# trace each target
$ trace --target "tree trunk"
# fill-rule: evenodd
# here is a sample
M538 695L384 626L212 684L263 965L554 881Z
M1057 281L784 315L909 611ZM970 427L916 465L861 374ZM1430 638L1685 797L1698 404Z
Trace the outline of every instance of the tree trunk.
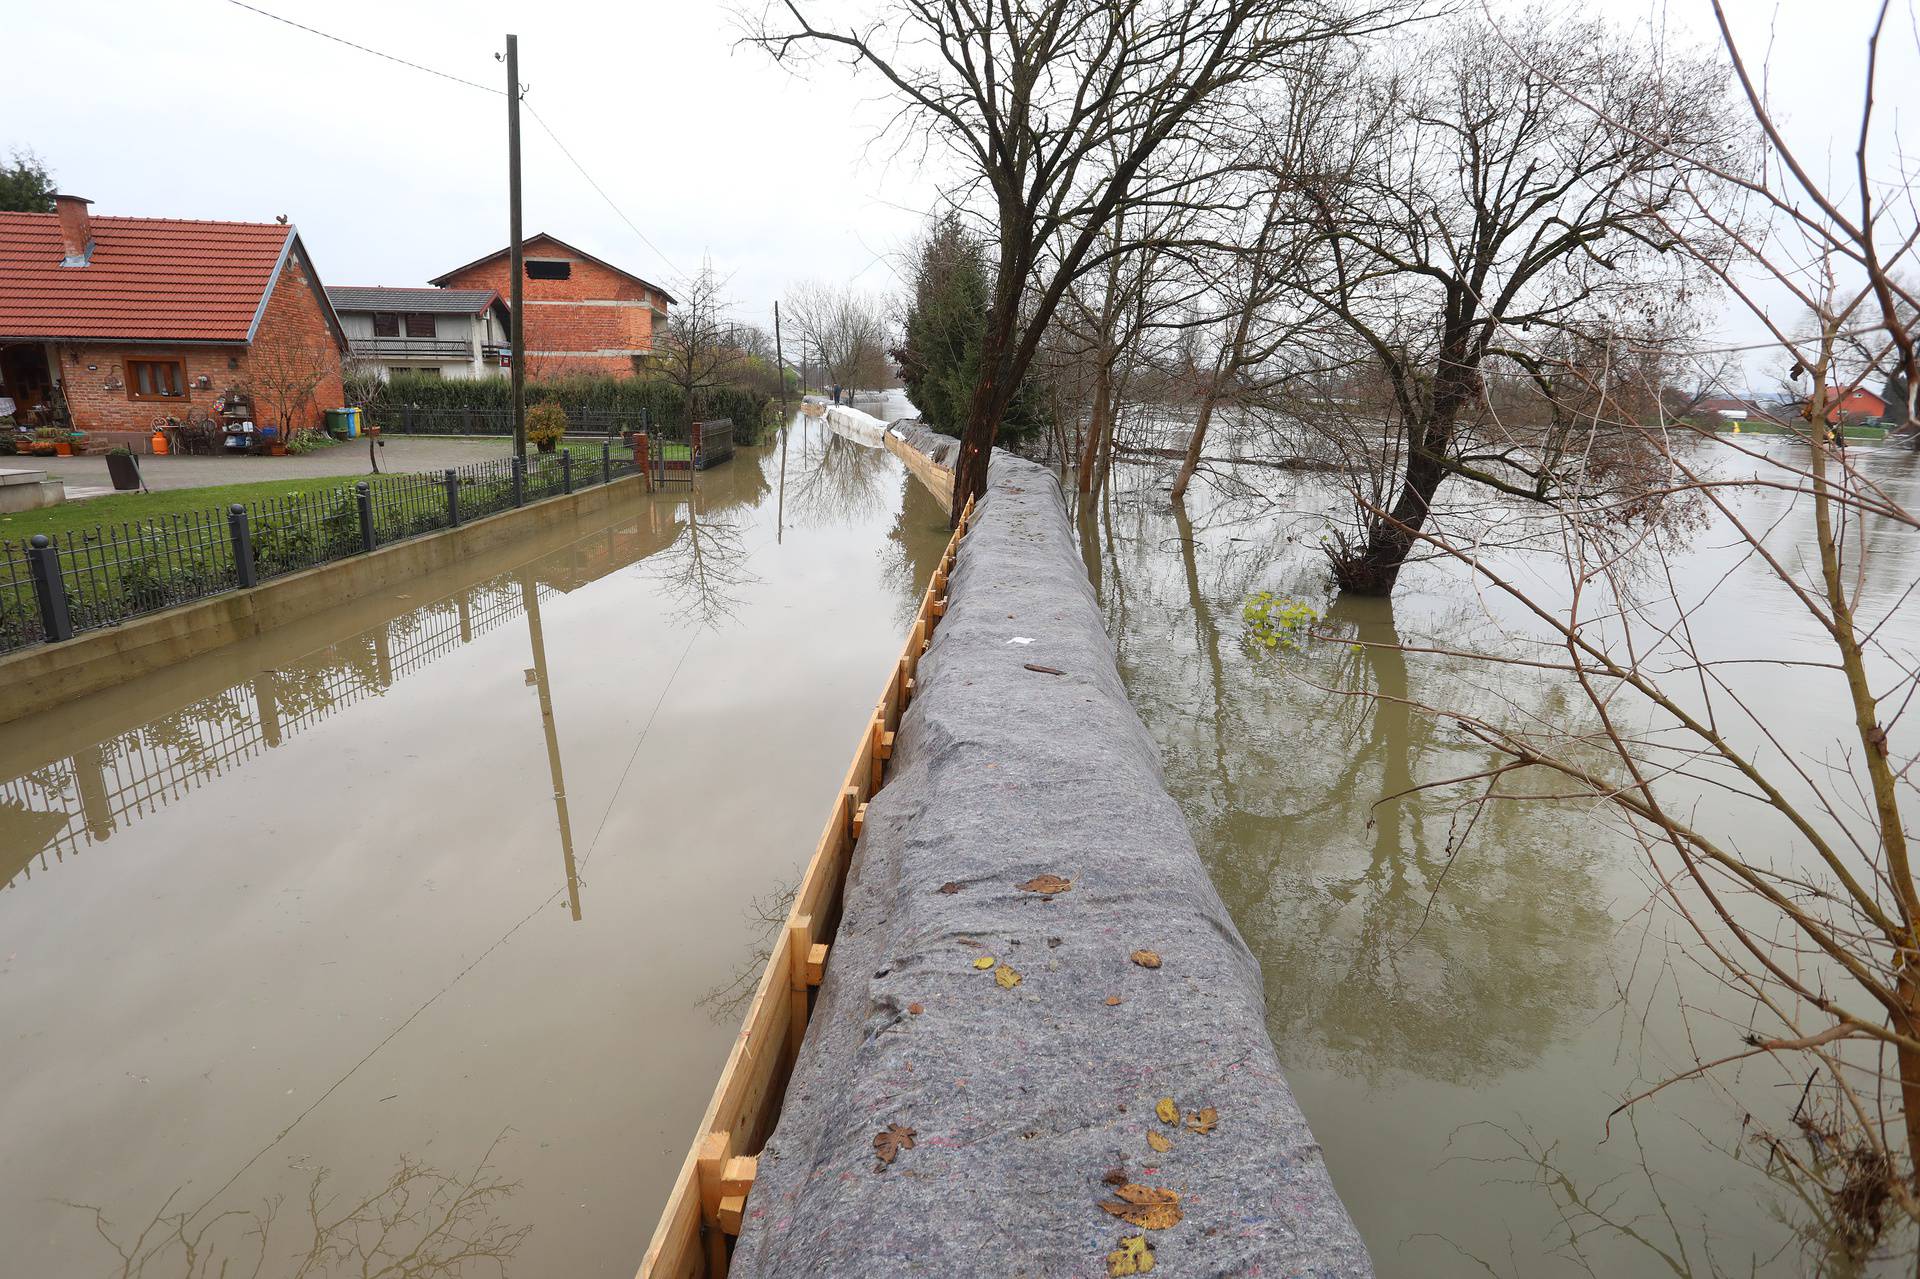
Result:
M1112 409L1112 365L1107 348L1102 344L1095 370L1095 383L1088 432L1083 444L1076 483L1077 490L1083 494L1094 492L1093 480L1103 438L1107 430L1107 421Z
M1333 564L1336 583L1342 591L1365 596L1389 596L1432 507L1432 501L1446 473L1441 461L1453 431L1452 411L1444 418L1431 420L1415 433L1399 495L1390 511L1369 513L1367 545L1358 555L1341 557Z
M1011 399L1012 320L1000 318L1005 313L996 308L990 311L982 346L979 376L974 386L955 470L955 486L949 526L956 526L968 499L985 496L991 454L1001 419Z
M1184 459L1173 484L1170 497L1176 505L1183 503L1185 493L1197 468L1216 401L1214 391L1211 385L1202 401L1196 424L1191 434Z

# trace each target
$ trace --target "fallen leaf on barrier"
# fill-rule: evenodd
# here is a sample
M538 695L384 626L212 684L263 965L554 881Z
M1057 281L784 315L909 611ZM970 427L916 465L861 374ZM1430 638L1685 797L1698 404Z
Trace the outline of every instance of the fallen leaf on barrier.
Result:
M1119 1005L1123 1002L1120 996L1109 995L1105 1001L1106 1005L1110 1007Z
M943 894L951 895L962 891L962 886L956 882L950 881L943 884L937 891Z
M993 968L997 962L992 956L980 956L973 961L973 966L979 970L987 970Z
M916 1130L895 1123L875 1134L872 1143L878 1157L882 1164L890 1164L901 1149L913 1149Z
M1168 1190L1128 1182L1113 1190L1119 1201L1102 1201L1099 1206L1105 1211L1143 1229L1154 1230L1169 1229L1182 1219L1178 1193Z
M1118 1186L1126 1183L1127 1175L1122 1167L1115 1167L1104 1174L1102 1179L1103 1183L1112 1186Z
M1152 1149L1159 1153L1165 1153L1170 1150L1173 1144L1171 1140L1156 1130L1149 1130L1146 1135L1147 1142Z
M1149 1273L1154 1269L1155 1261L1144 1236L1134 1236L1121 1238L1119 1248L1107 1255L1110 1279Z
M1155 1106L1155 1113L1162 1122L1169 1125L1178 1125L1180 1113L1179 1109L1171 1097L1162 1097Z
M1048 873L1039 875L1018 886L1020 890L1031 893L1050 894L1059 894L1070 890L1073 881Z
M1062 670L1049 666L1031 663L1025 663L1024 669L1038 673L1058 676L1066 674Z
M922 1004L916 1002L909 1005L908 1009L909 1013L916 1016L920 1015L924 1012L924 1008Z
M1208 1135L1218 1123L1218 1113L1215 1107L1205 1107L1199 1110L1187 1113L1186 1128L1202 1135Z
M1161 959L1157 952L1145 949L1133 951L1130 957L1133 962L1140 966L1151 969L1158 969L1161 965Z
M1021 983L1022 977L1018 971L1006 965L1001 965L995 973L996 982L1002 989L1009 989Z

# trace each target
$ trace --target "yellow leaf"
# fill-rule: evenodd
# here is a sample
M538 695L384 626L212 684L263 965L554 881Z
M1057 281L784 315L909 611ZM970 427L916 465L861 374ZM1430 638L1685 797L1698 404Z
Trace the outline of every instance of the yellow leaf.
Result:
M996 961L993 957L987 956L982 956L977 958L973 962L973 966L979 970L988 970L995 966Z
M1068 892L1073 881L1049 873L1037 876L1017 886L1023 891L1050 895Z
M1018 971L1006 965L1001 965L995 973L995 981L1002 989L1009 989L1021 983L1022 977Z
M1140 966L1151 969L1158 969L1161 965L1160 955L1151 950L1141 949L1132 952L1131 957L1132 961Z
M1172 1097L1163 1097L1156 1105L1155 1112L1161 1121L1169 1125L1176 1125L1179 1120L1179 1110Z
M1186 1128L1202 1135L1208 1135L1218 1123L1218 1114L1216 1108L1210 1106L1187 1114Z
M1107 1255L1110 1279L1115 1279L1149 1273L1154 1269L1154 1254L1148 1249L1146 1237L1142 1236L1122 1237L1119 1248Z
M1171 1139L1156 1130L1149 1130L1146 1135L1147 1142L1152 1149L1159 1153L1164 1153L1170 1150L1173 1144Z
M1179 1222L1183 1216L1177 1192L1129 1182L1114 1189L1118 1201L1102 1201L1099 1206L1107 1212L1141 1228L1151 1230L1168 1229Z

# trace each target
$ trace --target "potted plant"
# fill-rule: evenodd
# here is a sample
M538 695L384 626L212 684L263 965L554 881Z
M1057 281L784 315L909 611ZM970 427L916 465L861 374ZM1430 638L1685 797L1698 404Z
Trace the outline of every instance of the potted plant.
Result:
M70 430L60 427L40 427L34 433L35 447L33 451L36 456L70 456L72 452L72 439ZM51 446L49 451L42 451L41 445Z
M526 415L526 436L529 442L534 443L541 454L553 453L564 436L568 423L564 410L560 405L551 403L540 403L528 409Z
M135 491L143 487L137 461L131 449L124 446L116 446L107 450L106 457L109 472L115 491Z
M35 438L26 445L26 451L28 455L38 457L48 457L55 456L57 452L57 445L52 441Z

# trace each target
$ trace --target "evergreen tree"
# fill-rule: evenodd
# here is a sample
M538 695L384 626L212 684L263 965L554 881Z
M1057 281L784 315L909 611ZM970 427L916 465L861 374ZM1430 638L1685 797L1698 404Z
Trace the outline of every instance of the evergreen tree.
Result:
M961 436L979 371L991 286L983 246L950 214L935 221L917 249L913 269L913 290L902 344L892 352L909 396L929 427L944 435ZM1019 389L1000 426L999 439L1010 446L1044 429L1044 400L1030 381Z
M0 212L19 212L50 213L54 208L52 196L55 189L51 173L33 152L16 150L12 154L12 166L0 166Z

